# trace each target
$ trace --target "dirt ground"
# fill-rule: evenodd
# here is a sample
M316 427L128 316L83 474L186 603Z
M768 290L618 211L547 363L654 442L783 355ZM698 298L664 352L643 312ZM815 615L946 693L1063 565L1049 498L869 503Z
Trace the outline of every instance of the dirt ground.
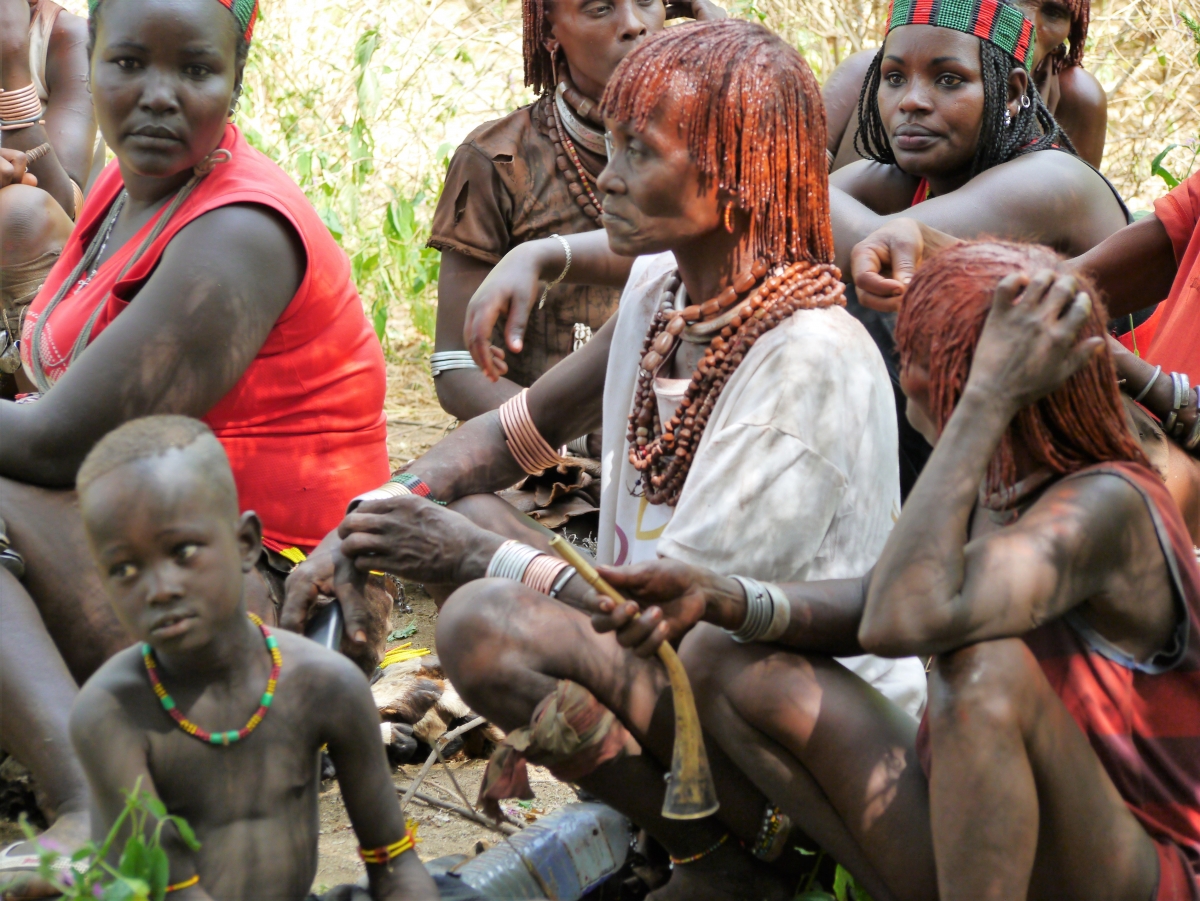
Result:
M318 893L339 884L356 881L365 871L356 854L357 844L335 782L327 782L320 798L320 822L319 867L313 890ZM419 824L420 843L417 850L422 860L428 861L455 854L471 855L504 839L500 833L415 798L404 811ZM453 779L440 764L435 764L422 783L420 792L458 807L468 807L454 785L456 781L470 803L476 800L486 761L458 759L447 762ZM505 811L512 821L528 824L576 799L574 789L556 780L544 767L530 767L530 781L537 798L527 806L506 802ZM428 648L435 653L436 609L432 600L418 585L404 583L406 602L412 613L394 612L392 626L396 630L415 625L418 631L402 641L411 641L414 648ZM418 775L423 765L418 763L396 767L394 781L401 795ZM391 642L389 648L403 642Z
M426 364L428 350L417 343L397 353L388 366L389 391L385 410L388 420L388 447L393 467L401 466L423 453L456 425L438 405ZM356 852L357 844L335 781L324 784L320 799L319 867L313 889L318 893L338 884L357 881L365 872ZM420 843L417 850L424 861L455 854L471 855L504 838L501 834L415 798L405 812L419 823ZM486 763L481 760L456 759L449 762L453 780L441 765L435 765L422 784L422 793L460 807L467 807L454 785L455 780L471 803L475 801ZM393 612L392 630L415 626L417 631L410 637L389 643L389 648L410 640L413 648L428 648L435 654L436 606L419 585L405 582L405 602ZM531 822L576 799L572 787L559 782L543 768L531 767L530 780L537 798L527 806L509 804L505 812L517 823ZM0 848L24 838L17 823L0 817ZM409 786L421 768L420 763L397 767L393 776L399 792Z

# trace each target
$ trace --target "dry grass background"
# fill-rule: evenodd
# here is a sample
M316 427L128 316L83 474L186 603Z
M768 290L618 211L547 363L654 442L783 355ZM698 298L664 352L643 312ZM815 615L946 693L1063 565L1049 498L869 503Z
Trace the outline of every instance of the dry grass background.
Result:
M297 179L350 253L361 292L392 360L393 390L388 412L404 435L393 439L393 455L406 460L437 437L445 420L434 402L422 361L435 317L437 254L421 249L448 155L474 126L531 100L521 81L519 0L264 0L248 73L246 96L238 120L252 140ZM1182 145L1169 153L1163 165L1180 176L1192 166L1200 133L1200 46L1182 18L1200 19L1197 0L1100 0L1094 3L1086 64L1109 92L1109 139L1103 168L1135 209L1145 209L1167 186L1150 171L1153 158L1171 142ZM878 45L887 0L725 0L733 14L761 20L799 47L822 81L850 51ZM82 9L83 0L68 0L68 5Z

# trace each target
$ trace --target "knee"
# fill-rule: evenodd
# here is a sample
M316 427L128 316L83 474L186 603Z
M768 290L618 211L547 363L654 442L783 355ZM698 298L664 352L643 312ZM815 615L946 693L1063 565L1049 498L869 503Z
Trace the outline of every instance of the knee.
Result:
M47 192L31 186L16 184L0 190L0 265L10 265L29 262L47 253L60 253L70 235L73 225L58 203Z
M991 730L1020 728L1028 708L1034 682L1041 672L1036 660L1021 639L1005 639L975 644L938 657L929 677L929 722L931 730L963 728Z
M519 617L521 584L510 580L493 578L474 581L459 588L449 597L439 613L436 634L439 658L449 678L464 697L468 697L482 678L494 683L497 677L497 667L503 658L503 649L511 643L507 627Z

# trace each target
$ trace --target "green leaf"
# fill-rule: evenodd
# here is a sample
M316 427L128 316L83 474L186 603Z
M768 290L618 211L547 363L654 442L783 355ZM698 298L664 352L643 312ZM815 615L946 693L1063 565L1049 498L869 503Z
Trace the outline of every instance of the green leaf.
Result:
M153 814L156 819L161 820L168 818L168 812L162 801L157 797L148 793L144 793L141 799L146 809Z
M404 640L409 638L416 634L418 628L415 623L411 623L401 628L394 630L388 634L386 641L389 642Z
M158 901L164 897L166 888L169 883L170 869L169 860L165 851L160 847L153 847L149 853L149 867L146 875L150 897Z
M336 212L330 207L324 207L318 212L322 221L327 227L335 239L340 242L344 235L344 229Z
M372 307L372 317L374 330L380 343L385 349L387 348L386 335L386 328L388 320L388 310L386 302L380 301L376 301Z
M1171 188L1177 187L1181 182L1173 174L1162 165L1164 158L1174 149L1181 145L1175 143L1171 143L1158 154L1153 160L1151 164L1151 172L1152 176L1158 176Z
M833 893L838 901L850 901L849 896L849 890L852 879L848 871L839 865L836 869L833 887Z
M139 833L130 836L126 843L118 865L118 872L124 877L143 877L149 869L148 853L144 839Z
M370 63L379 43L379 34L378 29L372 29L363 33L356 43L354 51L355 65L361 69L365 69Z
M193 851L199 850L201 846L195 835L194 831L190 825L184 818L177 816L171 816L170 820L175 826L181 838L187 847Z
M377 110L381 94L380 84L377 76L373 69L367 68L363 72L358 85L358 100L360 109L365 116L373 118Z

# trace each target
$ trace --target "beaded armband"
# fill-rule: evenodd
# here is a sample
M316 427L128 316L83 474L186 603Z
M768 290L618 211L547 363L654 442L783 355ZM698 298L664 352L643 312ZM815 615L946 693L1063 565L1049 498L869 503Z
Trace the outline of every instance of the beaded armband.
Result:
M193 887L199 883L200 879L198 874L182 882L166 886L165 893L171 893Z
M519 582L540 593L553 596L566 584L565 574L567 570L576 571L564 561L541 552L516 540L509 540L500 546L489 563L486 576L490 578L504 578Z
M527 404L528 388L505 402L499 409L500 420L508 448L516 461L527 474L539 475L546 470L558 466L563 462L561 452L554 450L539 432L530 415Z
M433 497L431 488L418 477L410 473L399 473L394 475L383 485L378 488L358 496L351 501L347 512L351 512L360 504L367 501L379 500L406 495L414 495L422 497L442 506L446 506L446 502L440 501Z
M408 851L414 849L419 840L417 836L417 823L409 819L404 837L389 845L373 849L359 848L359 856L366 864L383 865L388 863Z

